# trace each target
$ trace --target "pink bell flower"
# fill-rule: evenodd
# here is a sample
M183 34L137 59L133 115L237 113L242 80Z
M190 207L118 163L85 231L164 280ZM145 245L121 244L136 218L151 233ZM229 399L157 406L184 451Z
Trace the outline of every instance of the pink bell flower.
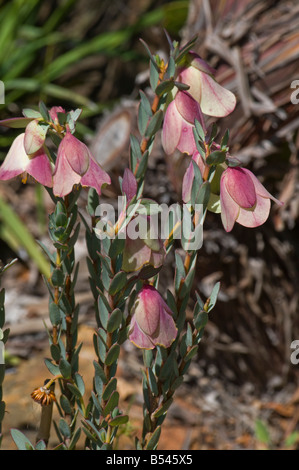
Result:
M154 223L151 224L151 217L140 213L136 219L133 218L128 224L123 255L122 269L126 272L135 272L141 269L143 266L148 265L158 268L162 266L166 255L166 251L163 243L158 234L158 230ZM140 221L140 223L144 222L144 224L147 228L149 230L144 238L138 237L131 239L130 234L131 226L134 225L136 220ZM132 231L134 232L134 227Z
M189 86L188 92L199 104L203 113L210 116L219 117L223 117L229 115L234 109L236 105L236 96L230 91L218 84L214 77L215 70L210 66L194 52L188 53L189 65L181 69L176 80Z
M109 176L100 166L96 161L85 144L80 141L68 131L67 131L58 148L58 153L53 178L53 191L56 197L64 197L72 191L73 185L81 184L83 186L95 188L99 195L101 194L101 188L103 184L110 184L111 181Z
M269 193L254 175L252 172L247 169L238 167L229 167L221 174L220 187L220 192L221 214L222 222L224 227L227 232L231 231L235 222L249 228L257 227L263 224L268 218L270 210L270 199L281 206L283 204Z
M196 149L196 146L193 133L195 119L199 121L204 129L204 122L201 110L199 105L191 96L188 92L182 91L178 91L173 101L167 107L164 119L162 134L162 144L165 152L170 155L174 152L176 148L183 153L186 153L192 155Z
M6 157L0 169L0 180L8 180L24 173L31 176L38 182L44 186L51 187L53 186L52 177L52 167L47 155L42 148L33 154L29 155L26 153L24 145L25 133L22 133L14 140Z
M172 312L159 293L152 285L144 285L138 295L133 308L133 314L130 326L129 335L130 341L138 347L144 349L152 349L158 345L168 348L176 338L177 334L177 329L173 319Z

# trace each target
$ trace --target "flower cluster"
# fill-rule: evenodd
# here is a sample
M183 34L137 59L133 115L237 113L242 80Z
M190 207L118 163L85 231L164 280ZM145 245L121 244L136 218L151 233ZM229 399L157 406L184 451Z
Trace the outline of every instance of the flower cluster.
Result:
M55 196L64 197L72 191L74 185L80 184L84 187L93 187L100 195L102 186L110 183L110 177L95 160L87 146L73 135L75 121L72 117L72 112L67 114L63 108L57 106L50 109L45 116L37 112L31 112L39 117L32 118L30 117L10 119L0 121L0 125L8 127L26 127L24 132L16 137L0 169L0 180L8 180L22 174L25 182L27 178L27 174L31 176L38 182L44 186L52 188ZM47 133L56 135L60 140L57 156L55 164L49 150L45 145ZM62 115L61 124L59 119Z
M237 161L231 158L226 147L220 148L212 139L210 143L203 115L218 117L228 116L234 109L237 102L234 94L217 83L214 77L215 71L202 59L195 53L190 51L185 59L185 64L180 68L177 78L178 82L189 86L188 91L178 91L166 109L163 127L162 144L166 153L171 154L176 150L191 155L193 160L199 168L204 181L209 179L215 191L211 192L208 208L213 208L213 212L220 212L223 225L226 231L231 231L235 222L247 227L256 227L261 225L267 220L270 210L270 198L279 205L283 204L267 191L250 170L235 166ZM194 182L194 168L191 162L184 176L182 191L182 198L184 202L189 202L191 198L191 189ZM204 137L196 141L196 121L200 127ZM219 160L212 161L210 153L214 151ZM218 172L218 165L222 168ZM220 175L220 179L216 177Z

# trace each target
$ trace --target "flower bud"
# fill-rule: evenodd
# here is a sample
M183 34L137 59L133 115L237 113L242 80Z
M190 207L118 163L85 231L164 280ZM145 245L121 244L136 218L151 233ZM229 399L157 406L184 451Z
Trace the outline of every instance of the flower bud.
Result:
M157 290L152 285L144 285L138 295L133 308L133 312L129 333L129 339L138 347L144 349L152 349L158 345L168 348L176 338L177 334L177 329L174 321L172 312Z

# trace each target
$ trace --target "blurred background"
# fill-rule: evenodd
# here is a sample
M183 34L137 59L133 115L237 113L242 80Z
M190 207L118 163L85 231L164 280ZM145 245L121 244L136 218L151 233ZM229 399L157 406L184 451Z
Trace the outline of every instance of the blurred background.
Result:
M139 39L146 41L152 51L167 56L168 46L163 28L175 39L183 43L198 35L195 50L217 70L217 80L236 94L238 103L232 115L218 121L220 136L229 128L231 153L256 174L270 193L284 202L283 208L273 207L268 221L261 228L247 229L237 224L230 234L224 232L219 215L209 214L206 220L203 247L200 251L194 288L204 297L208 297L215 282L221 281L219 300L211 315L199 352L165 424L172 431L163 433L160 448L175 449L195 449L280 448L299 447L299 365L291 362L291 341L299 340L298 299L298 234L299 195L298 191L299 105L292 97L292 83L299 78L299 3L295 0L241 0L60 0L12 0L0 2L0 77L5 87L5 104L0 105L0 119L20 116L24 107L36 108L41 99L48 106L60 105L68 109L83 108L76 134L91 147L95 157L112 176L112 185L105 191L104 198L111 201L119 194L118 177L128 165L128 145L130 132L137 135L136 114L139 89L148 92L148 57ZM19 179L0 184L0 258L3 263L15 258L19 260L4 276L2 284L6 289L6 318L12 333L7 345L7 373L5 398L10 408L6 428L14 426L32 433L35 429L33 406L29 394L46 372L42 362L47 353L47 338L42 320L47 319L47 295L41 277L49 269L35 240L47 242L47 215L52 209L51 201L41 187L29 182L24 186ZM181 179L188 159L176 154L166 159L158 140L150 159L145 194L167 204L180 201ZM141 392L139 388L140 355L129 343L120 365L124 406L133 410L133 427L124 430L120 446L130 446L130 435L137 431ZM86 345L86 377L91 355L90 330L93 326L92 300L89 294L83 237L77 248L81 279L78 296L81 307L81 333ZM10 145L19 131L1 128L0 133L0 161L4 158ZM163 287L171 287L173 262L170 258L163 277ZM82 193L81 210L85 211L86 193Z

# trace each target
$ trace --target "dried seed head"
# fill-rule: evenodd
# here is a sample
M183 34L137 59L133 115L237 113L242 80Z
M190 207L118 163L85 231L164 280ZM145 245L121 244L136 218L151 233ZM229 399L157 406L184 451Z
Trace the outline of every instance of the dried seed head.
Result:
M50 390L50 389L45 387L42 387L35 389L31 394L32 399L36 402L44 406L52 404L56 399L54 391Z

